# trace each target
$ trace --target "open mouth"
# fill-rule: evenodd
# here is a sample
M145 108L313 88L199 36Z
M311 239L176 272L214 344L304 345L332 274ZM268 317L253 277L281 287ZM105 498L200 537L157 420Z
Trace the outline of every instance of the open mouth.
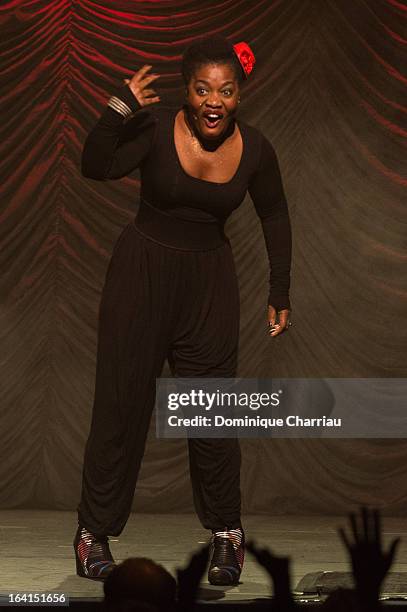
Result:
M223 118L223 114L219 113L211 112L207 112L203 114L203 118L206 126L211 129L213 129L217 127L222 120Z

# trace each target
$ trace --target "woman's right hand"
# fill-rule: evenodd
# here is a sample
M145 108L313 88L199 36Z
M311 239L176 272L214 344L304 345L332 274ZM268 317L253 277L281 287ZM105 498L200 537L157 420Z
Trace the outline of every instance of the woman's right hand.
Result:
M136 98L141 107L151 104L156 103L160 101L160 97L156 95L156 90L147 87L149 84L160 76L159 74L151 74L146 76L147 72L153 67L150 65L145 65L133 75L131 79L124 79L124 81L130 88L133 94Z

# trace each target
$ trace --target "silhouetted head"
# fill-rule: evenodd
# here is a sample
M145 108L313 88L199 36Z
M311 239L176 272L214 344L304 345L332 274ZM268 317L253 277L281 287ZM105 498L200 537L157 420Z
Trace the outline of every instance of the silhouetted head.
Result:
M162 566L147 558L139 558L129 558L114 568L108 576L104 583L105 605L106 609L116 611L121 603L130 612L131 601L150 605L158 611L170 611L174 607L176 595L176 579Z

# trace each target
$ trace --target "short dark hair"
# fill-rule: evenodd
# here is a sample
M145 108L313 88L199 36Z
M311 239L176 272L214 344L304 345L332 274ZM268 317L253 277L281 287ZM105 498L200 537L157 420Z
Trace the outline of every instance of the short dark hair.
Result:
M244 81L243 69L233 49L233 45L224 36L218 35L211 35L199 39L188 46L184 51L182 61L182 74L185 84L188 85L196 70L200 67L207 64L227 64L231 66L239 83Z
M115 567L109 574L104 583L103 589L105 597L104 606L106 610L115 610L115 604L118 609L121 602L133 600L154 606L159 610L173 610L175 604L177 583L173 576L161 565L148 558L142 557L130 557Z

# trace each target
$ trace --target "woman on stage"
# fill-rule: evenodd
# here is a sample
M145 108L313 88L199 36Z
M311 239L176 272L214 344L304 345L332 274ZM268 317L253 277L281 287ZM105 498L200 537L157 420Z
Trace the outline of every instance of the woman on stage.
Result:
M221 36L212 36L191 44L184 52L182 66L186 97L182 109L156 106L160 99L150 85L160 76L149 72L152 66L144 65L111 97L104 112L86 139L82 159L82 175L95 180L120 179L139 167L141 174L140 206L135 220L124 228L115 245L106 275L100 306L95 397L90 431L85 450L81 501L78 507L78 528L74 542L78 575L103 581L114 566L107 537L121 534L130 512L155 398L155 383L167 357L172 373L178 377L236 377L239 331L239 292L230 243L223 230L226 219L242 202L248 190L263 228L271 270L268 306L269 335L273 337L288 329L290 308L289 295L291 252L290 222L277 158L272 145L257 129L236 118L242 81L250 75L255 59L247 43L231 44ZM244 559L244 533L241 521L240 473L241 456L238 439L192 439L188 439L190 470L195 508L203 527L213 532L208 580L213 584L238 585Z

